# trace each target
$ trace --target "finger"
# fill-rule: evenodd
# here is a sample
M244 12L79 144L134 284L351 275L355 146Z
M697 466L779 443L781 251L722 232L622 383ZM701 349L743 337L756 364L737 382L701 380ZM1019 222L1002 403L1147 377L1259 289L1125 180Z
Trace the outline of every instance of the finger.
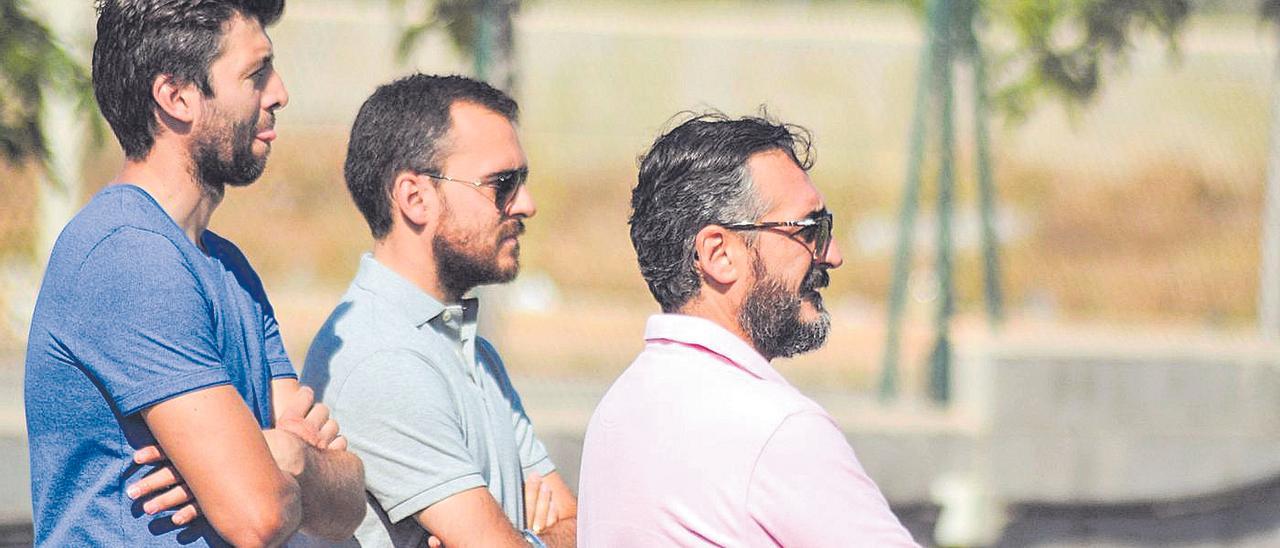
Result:
M429 536L428 541L428 548L442 548L443 545L439 538L433 536Z
M542 478L538 473L531 473L526 476L524 485L525 493L525 504L526 516L525 522L531 528L534 521L537 499Z
M299 438L304 442L314 447L320 447L319 432L308 423L301 419L282 418L277 421L276 428L294 435Z
M191 522L200 514L198 506L194 503L190 503L181 508L171 516L172 522L177 525L184 525Z
M558 520L558 507L554 498L554 491L551 494L549 506L545 523L544 524L544 529L548 529L555 525Z
M135 500L181 483L181 477L172 466L163 466L143 477L142 479L126 488L126 493L130 498Z
M315 403L307 413L305 419L308 423L320 430L330 418L330 412L327 406L322 403Z
M263 435L273 458L280 469L296 476L302 472L305 464L305 454L307 442L288 429L279 427L263 431ZM282 424L296 423L302 421L295 419L281 421Z
M337 437L339 433L339 427L336 421L328 419L319 430L319 436L322 449L329 446Z
M143 510L148 514L155 514L162 511L175 508L191 502L193 498L189 490L185 484L180 484L160 494L144 503Z
M328 449L332 450L345 451L348 449L348 444L347 439L343 436L339 435L329 444Z
M549 486L543 484L539 489L538 497L535 512L534 521L532 525L532 529L535 534L539 534L544 529L547 511L550 505L551 493Z
M139 449L134 453L133 458L134 462L138 464L153 464L164 460L167 458L157 445L148 445Z
M293 397L289 399L280 414L280 418L290 418L303 419L311 409L314 403L314 392L310 387L302 386L294 393Z
M542 481L542 476L537 473L529 473L525 478L524 485L526 505L530 509L536 502L537 495Z

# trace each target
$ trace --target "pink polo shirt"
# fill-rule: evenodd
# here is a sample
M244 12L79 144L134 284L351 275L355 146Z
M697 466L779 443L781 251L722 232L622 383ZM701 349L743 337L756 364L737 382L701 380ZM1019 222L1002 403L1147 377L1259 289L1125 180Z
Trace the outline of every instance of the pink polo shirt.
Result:
M917 546L895 516L872 480L867 476L834 420L818 405L794 389L747 343L707 319L680 315L654 315L646 326L646 347L603 397L587 428L582 460L578 521L579 545L590 547L721 545L725 546Z

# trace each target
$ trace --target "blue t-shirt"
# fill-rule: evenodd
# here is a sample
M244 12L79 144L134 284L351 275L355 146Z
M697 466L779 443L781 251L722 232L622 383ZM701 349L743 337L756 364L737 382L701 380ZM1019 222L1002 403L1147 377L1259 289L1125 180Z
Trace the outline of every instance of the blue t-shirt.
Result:
M184 527L174 526L167 512L149 517L124 491L153 468L132 463L134 450L155 442L139 411L181 394L222 384L233 384L263 428L271 426L270 382L274 378L297 376L285 352L274 314L256 274L236 246L207 230L202 236L206 256L148 194L137 186L119 185L103 189L64 229L54 247L36 305L26 355L25 400L30 449L35 538L38 545L71 546L226 545L203 517Z

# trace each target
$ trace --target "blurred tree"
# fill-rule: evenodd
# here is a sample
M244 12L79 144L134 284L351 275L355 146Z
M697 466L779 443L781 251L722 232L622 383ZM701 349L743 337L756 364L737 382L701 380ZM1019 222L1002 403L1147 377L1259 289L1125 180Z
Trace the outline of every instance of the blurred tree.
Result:
M89 74L82 64L72 57L44 24L27 10L23 0L0 0L0 50L0 153L5 161L15 165L22 165L30 161L45 162L49 159L48 136L41 121L49 94L62 94L75 98L77 108L91 112L95 108Z
M81 190L79 172L87 136L100 137L103 126L94 101L90 77L79 56L67 47L68 39L86 36L83 27L91 18L81 0L46 0L34 5L21 0L0 0L0 161L18 167L35 167L39 171L32 248L3 250L27 256L35 260L6 261L7 279L0 281L0 332L8 330L20 336L26 332L33 290L29 283L37 283L39 271L61 229L79 206ZM0 180L0 192L14 193L16 182Z
M995 328L1004 318L998 252L994 227L995 197L987 126L990 102L1013 123L1024 119L1039 100L1048 97L1060 99L1072 110L1098 94L1104 68L1123 64L1131 47L1131 37L1138 32L1154 29L1175 53L1178 34L1192 12L1191 0L903 0L924 16L927 40L921 55L920 74L910 135L907 172L889 300L887 339L882 368L881 397L896 397L900 331L912 261L915 219L922 182L921 173L925 157L926 136L932 126L938 133L937 221L936 258L933 266L938 290L935 339L929 358L928 394L941 403L949 400L951 369L950 321L954 310L952 231L955 144L954 111L955 64L965 62L970 66L973 86L974 132L985 273L984 284L988 317ZM985 52L989 49L988 29L995 24L1013 30L1017 42L1014 48L998 56L1002 81L994 83L997 91L989 99L989 74ZM1277 4L1280 0L1265 0L1264 4Z
M983 11L993 23L1006 25L1016 33L1017 45L1002 57L1002 68L1011 76L994 96L994 102L1011 121L1020 121L1026 117L1039 99L1052 98L1062 100L1069 108L1082 105L1094 97L1100 89L1104 68L1122 68L1131 49L1133 35L1152 30L1164 40L1172 53L1177 52L1179 34L1192 12L1191 0L1004 0L984 2Z
M409 24L402 34L397 47L398 56L403 60L409 55L427 32L437 29L444 30L455 47L473 60L473 76L510 93L515 90L517 74L515 62L513 17L520 7L520 0L389 0L394 8L404 10L407 4L415 4L421 15Z
M1011 120L1022 120L1041 96L1054 96L1064 99L1069 108L1081 105L1096 95L1100 86L1102 67L1109 63L1122 65L1131 43L1130 37L1138 30L1155 30L1176 54L1180 30L1192 14L1193 6L1189 0L1018 0L987 2L993 6L992 16L1010 23L1019 36L1018 49L1011 57L1025 68L997 96L997 102ZM1261 243L1258 300L1258 326L1263 337L1280 339L1280 65L1273 72L1273 99ZM1261 21L1270 24L1273 32L1280 28L1280 0L1259 0L1257 9ZM1060 42L1064 27L1083 29L1074 40Z
M50 0L37 5L42 10L35 14L25 0L0 0L0 76L0 152L4 161L19 167L35 162L40 168L37 202L36 237L34 255L39 262L45 260L58 232L77 207L79 198L79 169L87 130L95 138L102 134L102 121L97 114L90 77L85 65L68 48L66 40L83 35L81 27L90 17L74 15L84 11L77 1ZM59 143L55 150L48 146L50 140ZM55 27L48 27L43 21L54 23Z

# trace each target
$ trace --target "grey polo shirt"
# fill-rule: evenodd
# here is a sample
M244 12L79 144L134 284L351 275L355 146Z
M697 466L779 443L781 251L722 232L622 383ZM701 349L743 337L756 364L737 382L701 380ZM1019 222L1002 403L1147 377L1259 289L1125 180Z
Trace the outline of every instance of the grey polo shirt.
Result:
M369 510L355 537L362 546L425 546L427 533L411 516L437 502L468 489L485 485L517 529L524 528L523 476L528 473L550 474L555 468L537 437L495 349L476 334L477 300L467 298L459 305L445 306L366 254L350 287L311 345L301 378L331 410L351 448L364 462Z

